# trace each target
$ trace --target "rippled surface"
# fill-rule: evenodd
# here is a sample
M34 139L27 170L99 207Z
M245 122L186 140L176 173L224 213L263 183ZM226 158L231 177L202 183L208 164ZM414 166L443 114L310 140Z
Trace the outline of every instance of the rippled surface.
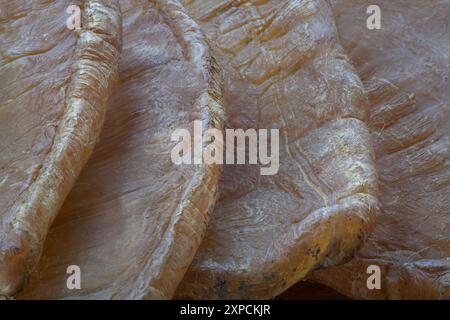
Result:
M158 9L147 0L122 1L124 40L122 57L119 68L120 73L119 86L111 99L100 141L49 233L41 262L25 292L18 298L70 298L115 299L170 298L189 264L203 236L208 213L215 199L219 170L218 166L176 166L171 161L170 152L174 144L170 139L172 131L178 128L191 129L193 120L202 119L205 127L222 128L222 114L220 97L220 88L207 46L192 20L186 16L175 0L158 2ZM81 290L68 290L66 286L66 269L70 264L79 266L82 273Z
M355 298L450 299L450 105L449 74L450 36L449 29L450 1L383 1L379 4L382 11L382 30L365 31L365 10L371 1L359 1L357 6L351 0L335 0L333 7L342 41L367 87L371 101L370 122L377 157L382 213L373 234L355 260L345 266L322 271L315 274L315 278L349 296ZM381 290L366 290L366 268L372 264L381 266Z
M175 296L179 298L273 298L306 276L353 298L443 298L450 298L450 193L449 26L450 4L449 0L409 1L380 1L382 30L366 29L368 0L322 0L242 1L220 0L184 0L185 9L175 0L122 0L124 46L120 64L120 81L111 99L101 139L50 230L41 260L27 288L16 298L167 299ZM86 10L81 33L66 29L66 1L8 1L0 4L0 239L0 295L11 295L23 286L37 262L48 229L93 148L101 128L122 42L120 12L116 1L78 1ZM203 127L223 129L225 110L228 128L280 129L280 170L275 176L262 176L259 165L225 165L220 183L218 165L173 165L169 155L175 143L169 140L174 128L192 129L193 120L203 120ZM67 290L68 265L81 266L82 290ZM367 290L368 265L381 266L381 290ZM312 296L304 292L319 287L306 283L286 292L285 298ZM314 297L341 297L320 287ZM225 87L222 93L221 68Z
M49 227L92 150L103 122L107 101L115 75L120 47L120 14L115 1L88 0L83 2L86 14L83 18L83 26L78 32L70 31L66 26L65 10L71 4L82 5L78 2L60 1L56 2L40 1L2 1L0 8L1 53L0 60L0 174L0 295L11 295L23 286L38 260Z
M228 126L234 128L280 128L280 170L275 176L261 176L256 166L225 166L221 183L221 197L215 208L206 236L195 259L177 292L178 297L201 298L272 298L303 277L314 268L333 265L349 258L369 234L377 209L377 188L371 143L366 125L367 99L361 83L339 44L332 14L328 4L322 1L186 1L186 9L201 24L213 46L225 78L225 108L229 118Z

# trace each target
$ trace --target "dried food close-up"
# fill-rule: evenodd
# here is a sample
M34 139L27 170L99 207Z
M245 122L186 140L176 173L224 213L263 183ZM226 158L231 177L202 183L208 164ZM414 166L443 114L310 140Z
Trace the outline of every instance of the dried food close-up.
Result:
M450 300L450 0L131 0L0 0L0 300L171 300L175 308L154 305L179 316L255 315L259 317L277 314L272 304L285 305L287 300ZM266 300L267 304L223 305L216 301L204 306L186 300Z

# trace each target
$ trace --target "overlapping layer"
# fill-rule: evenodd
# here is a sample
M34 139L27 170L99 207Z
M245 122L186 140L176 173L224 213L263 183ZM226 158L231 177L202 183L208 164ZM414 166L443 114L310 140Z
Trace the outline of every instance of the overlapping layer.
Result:
M352 257L368 235L373 225L377 211L377 181L369 132L365 124L367 117L367 98L363 86L339 44L331 10L326 1L287 0L283 1L186 1L186 9L202 26L214 47L220 64L224 70L224 90L225 108L230 119L228 126L232 128L275 128L280 130L280 170L274 176L260 176L258 166L225 165L221 189L221 197L215 209L204 241L177 293L177 297L200 298L270 298L277 295L316 268L334 265Z
M30 273L37 263L49 228L64 200L92 151L103 124L107 100L111 92L116 73L121 44L121 19L117 1L89 0L79 2L67 1L1 1L0 8L1 55L0 60L0 285L0 295L11 295L21 288L26 282ZM65 23L69 17L65 9L72 4L83 8L82 25L80 30L69 30Z
M371 1L359 1L357 6L350 0L334 0L333 7L343 44L349 51L351 57L369 92L370 102L370 124L375 144L380 185L380 200L382 211L373 234L355 259L345 266L324 270L314 274L315 279L336 289L350 297L362 299L450 299L450 103L449 76L450 72L449 55L450 36L448 32L449 6L448 1L383 1L379 4L382 15L382 29L370 31L364 28L367 16L365 12ZM366 270L371 264L381 267L381 290L368 290L366 285L367 275Z
M214 60L198 27L185 13L177 1L166 0L151 2L145 0L121 1L124 24L124 46L119 68L120 72L119 86L111 100L100 141L49 233L42 259L30 285L19 298L157 299L171 298L191 261L202 239L210 211L215 201L220 169L219 165L175 165L171 160L171 150L175 143L171 141L171 133L177 128L192 129L192 120L202 120L204 131L208 128L223 129L223 112L221 104L221 78ZM70 265L78 265L81 271L81 290L68 290L66 268Z

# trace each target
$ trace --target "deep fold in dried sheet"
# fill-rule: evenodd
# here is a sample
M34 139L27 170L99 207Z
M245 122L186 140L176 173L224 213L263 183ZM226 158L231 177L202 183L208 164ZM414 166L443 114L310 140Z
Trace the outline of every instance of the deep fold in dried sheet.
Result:
M220 169L220 165L175 165L171 160L171 150L175 143L171 141L171 134L176 128L192 129L192 120L202 120L204 130L211 128L222 129L224 116L221 103L221 78L213 57L198 26L186 15L177 1L165 0L152 2L146 0L120 1L123 14L124 44L119 69L120 73L119 86L111 99L100 141L50 231L42 258L30 284L19 298L57 299L61 298L110 299L170 299L191 261L202 239L210 211L215 201ZM66 286L66 267L77 264L81 270L81 290L69 290Z
M366 85L370 99L370 122L376 154L380 188L380 202L382 209L376 228L356 259L343 266L316 272L313 278L353 298L364 299L450 299L450 93L449 86L450 64L450 37L449 28L450 2L445 0L421 1L380 1L382 30L367 31L364 27L368 16L365 12L371 1L367 1L335 0L333 7L342 41ZM368 290L366 284L368 275L366 271L371 264L381 267L381 290Z
M121 48L121 18L117 1L96 0L76 1L34 1L14 0L1 2L0 7L0 174L0 295L12 295L24 286L31 272L38 262L48 230L69 191L92 151L102 126L106 109L106 102L111 92L116 75L118 60ZM68 5L77 5L83 8L81 30L71 31L66 25Z
M187 274L177 291L178 298L272 298L305 276L313 269L341 263L352 257L371 231L377 211L377 182L370 135L365 123L367 119L367 97L362 84L339 43L330 7L326 1L297 0L271 1L185 1L187 10L199 23L214 47L219 64L223 67L225 108L229 119L228 128L278 128L280 132L280 170L274 176L260 176L258 166L225 165L221 186L221 197L215 208L206 236Z

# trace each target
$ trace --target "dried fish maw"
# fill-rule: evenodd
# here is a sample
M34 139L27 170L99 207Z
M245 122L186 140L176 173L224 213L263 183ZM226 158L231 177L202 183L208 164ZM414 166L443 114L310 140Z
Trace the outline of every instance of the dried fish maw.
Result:
M382 210L376 228L356 259L346 265L317 272L313 278L353 298L364 299L450 299L450 94L448 78L450 73L449 56L450 36L448 32L449 7L447 1L379 1L382 29L370 31L364 28L368 16L366 10L371 1L360 1L356 6L354 1L338 0L333 3L341 38L367 87L371 101L370 114L370 123L374 139L380 185L380 203ZM369 275L366 269L371 265L380 266L380 289L369 290L366 284Z
M121 1L124 24L124 43L122 59L119 65L120 85L111 101L100 141L49 233L42 259L29 287L17 298L48 299L64 298L109 299L150 299L171 298L191 261L202 239L210 211L215 201L220 171L220 165L175 165L171 160L171 150L175 143L171 141L171 133L178 128L191 129L193 120L202 120L204 130L211 128L222 129L224 116L221 104L221 78L207 44L197 25L186 15L177 1L156 1L156 5L146 0ZM66 286L68 265L78 265L81 271L81 290L69 290Z
M78 3L83 9L83 23L79 32L72 31L65 25L68 16L65 9L75 1L60 1L52 2L22 1L1 1L0 8L1 55L0 60L0 288L0 295L12 295L25 284L30 273L37 263L49 228L78 175L92 151L102 126L106 109L106 103L115 79L121 42L121 23L117 1L86 0Z
M280 132L280 171L274 176L261 176L256 166L225 166L221 186L221 197L214 211L204 240L186 276L177 291L178 298L272 298L305 276L313 269L341 263L352 257L371 231L377 211L377 182L373 153L368 129L365 123L367 119L367 96L362 84L344 53L338 41L331 9L326 1L186 1L187 10L197 19L215 47L219 64L223 66L225 107L230 120L228 126L232 128L278 128Z

